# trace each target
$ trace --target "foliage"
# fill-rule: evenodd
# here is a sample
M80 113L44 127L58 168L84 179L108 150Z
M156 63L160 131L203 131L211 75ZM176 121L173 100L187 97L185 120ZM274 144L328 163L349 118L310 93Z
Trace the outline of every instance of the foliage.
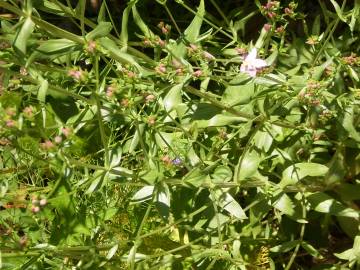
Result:
M1 84L0 107L0 238L0 269L349 269L360 266L359 202L360 198L360 142L359 21L360 1L204 1L131 0L124 4L115 1L3 0L0 4L1 29L0 74Z

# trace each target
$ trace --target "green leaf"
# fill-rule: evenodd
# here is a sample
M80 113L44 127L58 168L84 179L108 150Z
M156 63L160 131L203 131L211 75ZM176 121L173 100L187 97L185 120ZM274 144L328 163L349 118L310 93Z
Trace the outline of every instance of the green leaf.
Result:
M258 130L253 139L255 143L256 147L264 151L265 153L269 151L273 142L273 139L269 132Z
M242 117L224 114L217 114L210 119L208 120L198 120L196 121L198 128L215 127L221 127L240 122L246 122L249 120L247 119Z
M240 157L241 166L238 170L239 174L238 173L239 179L236 179L237 181L241 181L246 179L256 174L259 165L261 160L259 156L256 151L250 151L246 153L244 157Z
M19 31L18 31L13 45L15 49L25 55L26 53L26 49L28 44L28 40L34 30L34 26L35 26L34 22L32 21L30 16L26 18L22 26Z
M132 10L134 21L136 24L138 26L145 36L151 39L153 39L155 35L153 33L147 25L145 24L137 10L136 5L133 5L132 8Z
M122 52L115 42L110 39L106 37L103 37L99 39L99 43L103 48L107 50L109 54L112 58L120 63L125 64L129 64L133 66L139 71L141 75L149 75L153 73L148 71L147 71L138 64L134 57L129 54L125 52Z
M133 153L136 149L139 143L140 137L143 136L143 132L146 124L142 123L140 125L139 123L138 129L136 129L135 133L132 139L131 139L128 152L131 153Z
M69 53L69 51L77 45L76 43L70 40L66 39L50 39L52 40L47 40L42 43L37 49L37 51L43 54L48 55L65 53Z
M115 255L118 249L118 244L115 244L108 252L106 256L106 259L109 260Z
M360 20L359 19L360 13L360 0L355 0L355 4L354 8L351 13L351 20L349 24L349 26L352 33L354 30L355 25L356 21Z
M336 13L341 21L345 22L345 23L347 22L345 17L341 9L341 8L338 3L334 0L330 0L333 5L336 12Z
M355 128L353 124L354 120L354 110L353 106L349 106L344 109L344 114L342 122L342 124L344 128L349 134L349 136L358 142L360 142L360 135Z
M165 219L168 219L170 212L170 201L171 197L170 195L170 191L167 185L163 183L159 185L156 188L155 204L157 209L158 209L160 216Z
M308 253L309 254L314 257L320 259L324 258L323 257L319 252L318 250L313 247L313 246L308 243L304 241L300 243L302 244L301 245Z
M105 37L109 34L112 29L112 26L110 22L100 22L93 30L86 35L86 39L87 41L92 40L94 40L98 38Z
M285 214L289 216L294 216L295 212L294 205L292 201L288 195L284 193L282 193L278 195L274 203L273 204L274 208L278 209L280 211Z
M312 32L311 30L312 35L319 36L320 34L320 26L321 20L321 16L320 14L316 16L312 26Z
M121 46L123 46L122 49L122 51L126 51L128 43L128 22L129 16L131 9L134 4L134 2L129 2L127 7L124 10L122 16L122 20L120 38Z
M187 28L184 33L185 37L185 39L191 43L195 43L200 33L201 25L202 27L203 18L205 15L205 9L204 0L201 0L195 17L191 23Z
M199 187L205 182L208 180L209 180L209 176L203 172L204 171L199 168L195 168L190 171L183 177L183 181L188 184L189 184L194 187Z
M167 112L169 112L173 110L178 105L182 103L182 94L183 82L172 87L165 97L164 96L163 104Z
M244 211L238 202L226 191L220 190L222 189L217 189L215 192L215 196L217 204L228 212L233 216L241 220L243 219L247 219L247 217Z
M94 173L94 179L89 187L86 191L85 194L88 194L93 192L101 185L103 180L104 180L105 173L103 172L98 172L98 171Z
M119 165L122 157L122 149L119 145L118 147L113 148L110 154L110 166L111 168Z
M307 193L306 196L307 200L310 204L311 209L312 209L318 212L332 214L330 215L341 216L350 217L358 219L359 217L359 212L351 208L345 206L330 196L326 194L321 192L316 192L318 193Z
M145 186L135 193L135 194L131 199L133 203L138 203L146 201L152 199L155 186Z
M254 94L255 88L253 83L246 83L248 80L248 76L244 74L241 74L229 82L229 86L226 88L224 93L222 97L222 102L231 106L239 105L243 104L247 104L251 99Z
M283 189L286 185L291 185L295 184L302 179L309 176L314 177L319 177L323 176L327 173L328 169L329 168L324 165L316 163L297 163L295 164L290 166L283 171L282 178L279 184Z
M296 247L300 242L299 240L292 240L294 241L289 241L284 243L271 248L270 249L271 252L278 253L284 253L289 251Z
M194 18L190 24L184 32L184 38L187 42L192 43L196 43L200 33L200 31L205 13L205 9L204 0L201 0L196 14ZM176 43L172 43L168 45L169 49L176 58L182 59L186 54L186 45L182 42L178 44Z
M229 167L224 165L221 165L217 167L216 168L211 176L212 176L212 181L218 183L222 183L227 182L231 180L233 175L232 172L232 171Z
M41 103L45 103L46 96L48 88L48 81L43 79L42 79L40 84L37 96L38 99Z

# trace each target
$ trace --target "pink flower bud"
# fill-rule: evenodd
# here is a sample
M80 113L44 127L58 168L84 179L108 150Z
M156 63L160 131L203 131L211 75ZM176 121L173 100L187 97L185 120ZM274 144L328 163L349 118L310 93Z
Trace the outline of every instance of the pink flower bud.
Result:
M134 78L136 75L134 72L130 71L128 71L127 74L128 78Z
M10 128L15 126L15 121L13 120L6 120L6 122L5 122L7 127L9 127Z
M203 75L201 74L203 74L201 70L195 70L197 71L193 72L193 76L198 78L199 77Z
M152 46L152 44L150 40L146 38L143 40L144 45L148 47Z
M268 15L269 18L274 18L276 15L277 14L273 12L269 12Z
M267 31L267 32L271 30L272 26L271 24L264 24L264 26L263 26L265 31Z
M67 127L65 127L61 129L62 132L67 139L71 134L72 132L72 129Z
M150 94L146 96L145 99L146 103L149 103L154 101L155 100L155 96L152 94Z
M31 210L33 213L37 213L40 212L40 207L38 206L32 206Z
M293 13L293 10L287 7L287 8L284 9L285 14L290 15Z
M156 117L152 116L151 115L148 119L148 124L150 125L154 125L156 121Z
M161 63L160 65L155 68L155 71L159 73L165 73L166 72L166 68L164 64Z
M70 70L68 73L69 76L77 80L81 80L83 77L83 72L80 70Z
M26 106L23 110L23 114L24 112L25 117L31 118L33 115L33 108L29 106L27 108Z
M175 71L177 75L183 75L183 69L181 68L177 68L179 69L175 69L177 70Z
M247 53L247 50L244 48L240 48L236 47L235 50L238 54L243 55Z
M215 59L215 57L213 55L206 51L205 50L203 54L206 59L210 61Z
M62 142L62 137L60 136L56 136L54 139L55 143L59 144L60 143Z
M166 44L165 41L159 38L157 41L157 45L161 47L165 47Z
M39 203L41 207L42 206L45 206L47 203L47 199L43 198L44 199L41 199Z
M53 148L54 146L53 142L49 141L51 140L46 140L45 142L40 144L41 148L45 150L49 150Z
M168 34L169 32L168 28L164 27L162 27L161 30L163 34Z
M281 26L277 28L276 31L278 33L283 33L285 29L283 26Z
M96 42L92 40L88 42L87 46L86 51L90 53L94 53L96 49Z

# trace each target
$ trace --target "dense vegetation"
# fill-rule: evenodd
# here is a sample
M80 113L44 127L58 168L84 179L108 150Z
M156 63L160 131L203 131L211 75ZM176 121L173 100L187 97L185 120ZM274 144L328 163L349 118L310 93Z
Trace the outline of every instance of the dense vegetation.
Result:
M360 0L276 1L204 0L190 1L142 0L120 1L0 0L1 33L0 38L0 269L308 269L360 269L360 234L359 230L360 184L360 108L359 56Z

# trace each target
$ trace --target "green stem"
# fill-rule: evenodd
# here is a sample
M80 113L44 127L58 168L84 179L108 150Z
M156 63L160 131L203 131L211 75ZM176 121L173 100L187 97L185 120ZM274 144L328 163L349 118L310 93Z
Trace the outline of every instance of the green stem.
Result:
M302 243L305 231L305 228L306 224L302 222L300 232L299 242L296 246L292 255L287 265L284 270L290 270L292 265L294 262L297 256L297 254ZM306 217L305 197L303 193L302 194L302 217L305 221Z
M131 270L134 270L135 268L135 257L137 248L140 244L141 238L141 232L150 213L152 205L152 203L151 202L148 206L143 218L137 231L136 237L134 243L134 249L132 252L132 257L130 262L130 266Z
M212 203L214 210L216 218L217 225L218 237L218 242L222 242L222 240L221 225L220 220L218 208L215 202L216 202L216 198L213 189L209 189L211 195L212 201Z
M95 77L96 75L95 82L95 89L92 89L92 94L96 101L97 109L97 115L99 126L100 134L103 147L105 151L104 155L105 163L105 167L108 168L109 166L109 151L106 136L104 125L101 112L101 104L98 92L99 92L99 67L98 56L96 55L94 56L95 68Z
M248 140L244 150L240 158L239 159L238 163L236 166L234 173L233 182L237 183L238 182L240 181L240 177L239 179L240 174L241 166L245 156L249 149L253 139L256 134L263 125L263 123L259 123L254 130Z
M230 25L228 18L225 15L222 10L217 4L214 0L210 0L210 1L216 9L223 19L228 26Z
M219 27L214 24L210 21L204 17L201 17L201 19L202 19L208 24L212 27L216 29L216 30L232 40L233 40L233 37L229 34L223 30ZM199 16L195 11L184 3L182 1L181 5L190 12L196 16Z

